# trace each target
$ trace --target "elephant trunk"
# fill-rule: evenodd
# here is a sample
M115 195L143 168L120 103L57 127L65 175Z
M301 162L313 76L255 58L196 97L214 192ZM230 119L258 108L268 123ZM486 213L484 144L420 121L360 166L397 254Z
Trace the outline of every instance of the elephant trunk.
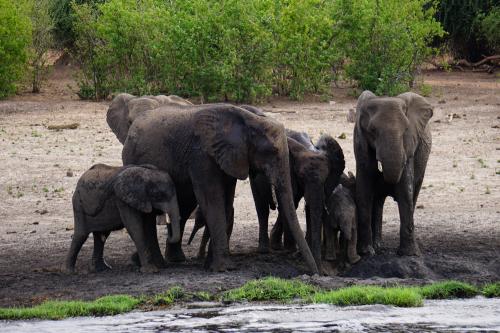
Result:
M162 203L157 205L160 210L168 215L170 220L171 225L169 229L168 240L169 243L178 243L181 237L180 228L180 214L178 206L177 200L174 196L174 198L167 202Z
M293 197L288 159L287 157L286 159L278 170L274 170L270 183L275 184L276 195L278 203L278 207L284 218L295 240L304 259L312 274L317 274L319 271L311 251L307 243L297 217L295 207L293 200Z
M377 160L379 171L381 171L383 175L384 181L390 184L397 184L400 180L404 168L405 162L405 156L404 151L402 147L398 147L400 143L397 145L391 144L387 144L383 150L377 151Z

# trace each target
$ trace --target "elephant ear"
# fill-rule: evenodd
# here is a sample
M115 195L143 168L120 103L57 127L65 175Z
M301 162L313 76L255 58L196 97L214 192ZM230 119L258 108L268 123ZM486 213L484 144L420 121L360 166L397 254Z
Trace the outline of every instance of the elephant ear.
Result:
M367 107L366 103L377 97L375 94L368 90L365 90L359 97L357 101L356 108L355 127L354 131L360 133L362 129L367 129L369 122L369 117L366 111Z
M146 169L138 167L128 167L118 174L115 178L113 185L113 189L116 196L122 201L133 208L145 213L151 213L153 208L147 193L147 189L148 183L146 175L147 171Z
M433 115L433 109L430 103L423 97L415 93L411 92L407 92L396 96L401 99L405 102L407 108L406 113L408 119L411 125L420 137L425 130L425 129L430 119Z
M248 113L248 112L233 106L227 105L212 105L196 112L195 116L195 134L199 137L201 146L204 151L214 158L216 162L224 172L231 176L241 180L246 179L249 173L247 134L248 129L242 112Z
M131 124L138 116L146 111L155 109L159 107L160 103L156 100L152 98L146 97L142 97L138 98L131 99L128 103L128 127L129 128ZM128 128L127 132L128 133Z
M127 93L122 93L115 97L110 105L108 109L106 119L109 126L119 141L123 144L127 136L129 127L128 119L129 113L128 106L128 102L136 97Z

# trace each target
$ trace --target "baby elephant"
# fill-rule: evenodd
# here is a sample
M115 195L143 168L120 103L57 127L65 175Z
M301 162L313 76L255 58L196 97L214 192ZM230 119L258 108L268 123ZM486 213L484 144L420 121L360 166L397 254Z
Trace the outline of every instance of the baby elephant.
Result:
M92 261L95 271L110 269L103 258L103 252L104 244L111 231L118 230L125 227L134 242L137 249L141 266L141 272L157 272L159 268L164 267L164 260L159 247L156 231L156 216L162 214L168 214L172 225L172 232L168 237L169 242L178 242L180 238L180 217L175 187L173 182L168 173L159 170L151 165L115 167L102 164L98 164L93 166L81 176L78 182L72 199L74 215L74 233L70 249L66 259L65 268L66 272L74 272L76 259L81 248L90 233L93 233L94 243Z
M355 178L350 172L348 177L344 173L341 177L340 183L332 192L325 205L328 211L324 216L323 227L324 225L324 245L325 259L331 261L336 260L338 249L340 253L340 264L348 263L353 264L359 261L360 257L357 253L356 249L357 243L357 222L355 198Z

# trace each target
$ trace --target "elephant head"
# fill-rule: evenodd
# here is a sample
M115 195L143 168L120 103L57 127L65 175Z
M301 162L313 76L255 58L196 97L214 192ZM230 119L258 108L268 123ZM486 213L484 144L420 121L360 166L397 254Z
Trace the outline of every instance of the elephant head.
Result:
M379 171L382 172L385 181L390 184L398 183L408 160L412 157L418 146L420 138L433 114L432 106L421 96L410 92L393 97L378 97L369 91L364 91L358 99L356 116L355 135L355 144L373 158L373 164L377 163Z
M238 179L246 179L250 171L264 174L272 185L279 206L302 253L312 272L319 272L299 224L295 210L290 174L289 153L286 133L283 125L268 117L262 117L241 108L230 105L218 105L205 108L195 114L197 125L195 131L203 150L210 155L225 173Z
M164 96L166 95L137 97L123 92L114 98L107 112L107 123L122 145L128 135L128 131L133 121L141 114L146 111L155 109L163 105L186 106L192 105L192 103L175 95Z
M315 146L315 147L327 157L328 163L328 167L329 171L327 177L325 181L324 190L325 195L328 197L338 184L345 168L345 160L342 148L334 138L329 135L324 134L320 138Z
M168 214L172 225L172 233L167 240L172 243L180 241L180 216L178 203L174 184L168 173L159 170L155 167L151 165L142 165L140 166L130 166L126 167L114 177L110 183L114 193L119 199L131 207L141 212L146 213Z

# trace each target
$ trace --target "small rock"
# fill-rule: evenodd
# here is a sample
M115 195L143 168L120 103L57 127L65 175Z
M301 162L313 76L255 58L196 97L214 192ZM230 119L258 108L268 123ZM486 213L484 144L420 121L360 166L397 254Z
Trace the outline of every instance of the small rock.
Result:
M35 225L39 225L39 223L40 222L36 221L31 224Z
M29 233L31 234L36 233L36 230L33 230Z
M463 118L459 115L455 113L452 114L453 119L460 119Z
M441 123L441 120L435 120L434 123Z
M68 226L64 229L67 231L70 231L74 229L74 226Z
M416 208L419 209L424 209L424 205L417 205Z
M74 175L72 170L70 169L68 169L66 175L68 177L73 177L73 175Z
M15 234L18 232L14 231L7 231L6 234Z
M344 133L342 133L336 138L341 139L346 139L346 134Z
M446 100L442 99L438 101L438 104L446 104Z
M35 213L39 213L40 215L44 215L48 213L48 210L47 209L43 209L41 210L35 210Z
M458 96L456 96L455 95L454 100L458 100Z
M500 128L500 126L499 125L495 125L493 126L491 127L495 129L496 129Z
M56 232L54 231L52 231L48 233L52 234L56 234Z
M335 101L331 100L330 102L329 100L329 105L334 105L337 103Z

